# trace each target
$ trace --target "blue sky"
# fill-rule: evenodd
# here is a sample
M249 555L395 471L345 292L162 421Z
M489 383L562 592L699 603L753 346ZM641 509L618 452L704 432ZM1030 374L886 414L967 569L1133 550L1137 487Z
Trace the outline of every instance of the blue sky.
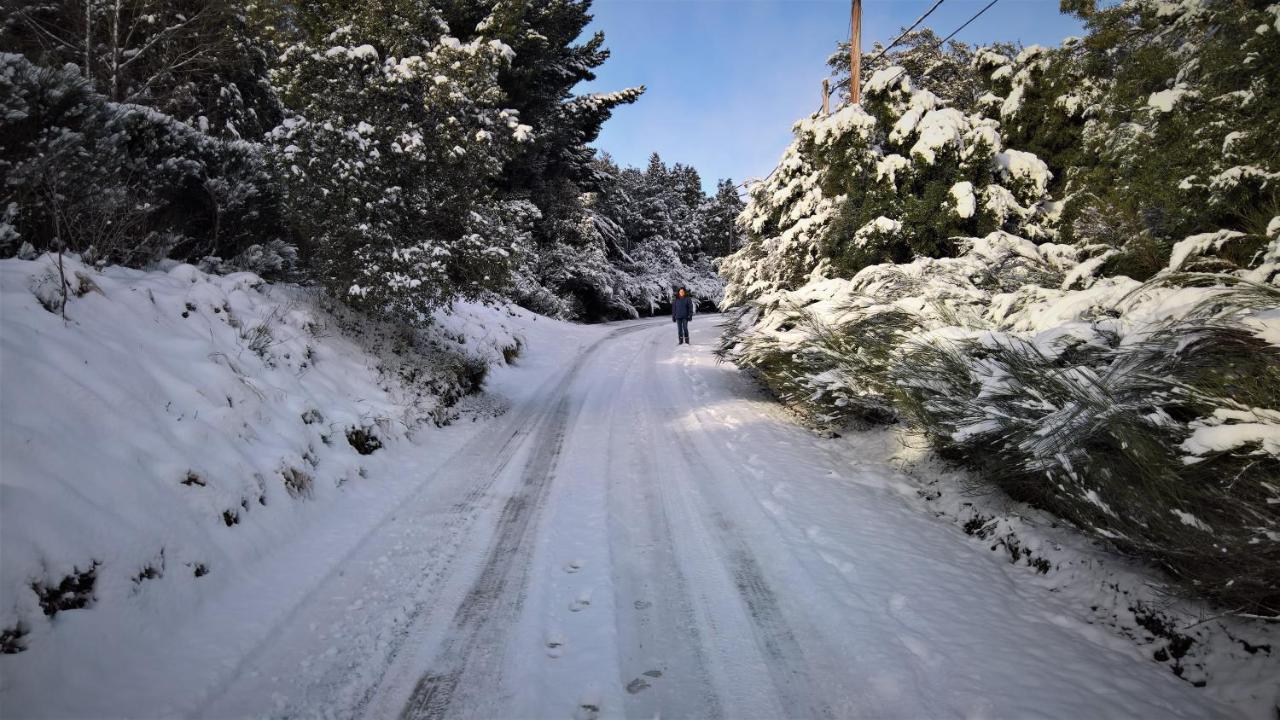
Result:
M790 140L791 123L819 107L821 80L829 74L825 62L838 41L848 37L849 0L596 0L592 7L594 21L588 31L603 30L612 56L599 71L596 81L579 85L577 92L609 91L642 84L649 89L636 104L617 110L594 145L625 165L644 166L650 153L657 150L667 163L678 162L696 166L709 190L720 176L738 180L767 175ZM1056 46L1066 36L1084 34L1077 20L1058 13L1058 0L1001 0L956 37L971 44L1005 39ZM863 46L890 41L932 4L932 0L863 0ZM924 23L945 36L984 6L988 0L946 0Z

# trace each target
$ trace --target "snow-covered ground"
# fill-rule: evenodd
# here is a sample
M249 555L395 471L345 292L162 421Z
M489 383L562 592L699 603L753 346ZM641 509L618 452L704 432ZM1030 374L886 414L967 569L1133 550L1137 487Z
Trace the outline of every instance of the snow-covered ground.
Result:
M64 717L439 716L498 717L1204 717L1265 716L1268 698L1229 705L1177 678L1132 643L1097 625L1078 597L1058 592L903 496L921 485L896 466L889 442L830 442L794 425L735 368L715 362L710 350L718 331L707 318L693 323L694 345L677 347L670 322L655 319L585 328L517 312L468 306L442 319L441 333L492 361L518 337L521 357L493 368L488 397L445 429L404 417L404 372L389 379L381 358L339 332L317 333L273 310L288 305L286 288L255 287L252 276L210 278L182 266L161 274L111 270L68 306L69 323L40 305L31 289L34 265L4 261L1 397L3 561L0 627L26 623L25 652L0 655L0 708L6 716ZM97 579L88 607L43 615L32 586L90 568ZM281 342L261 357L223 316L251 329L269 317ZM360 456L343 435L348 427L367 428L385 447ZM285 467L310 468L311 495L287 493ZM145 565L162 546L161 576L145 577ZM487 419L483 408L500 402L507 412ZM325 422L303 422L307 409L320 410ZM221 511L237 508L240 520L228 526ZM206 484L182 484L191 471ZM1265 694L1265 676L1249 687Z

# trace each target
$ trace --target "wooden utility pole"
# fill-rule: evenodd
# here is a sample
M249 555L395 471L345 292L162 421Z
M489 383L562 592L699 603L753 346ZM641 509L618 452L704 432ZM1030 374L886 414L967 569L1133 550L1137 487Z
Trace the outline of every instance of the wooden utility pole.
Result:
M855 104L860 104L860 67L861 63L860 42L861 8L861 0L852 0L851 21L850 56L850 67L851 71L850 84L850 103Z
M829 79L822 79L822 114L825 116L829 114Z

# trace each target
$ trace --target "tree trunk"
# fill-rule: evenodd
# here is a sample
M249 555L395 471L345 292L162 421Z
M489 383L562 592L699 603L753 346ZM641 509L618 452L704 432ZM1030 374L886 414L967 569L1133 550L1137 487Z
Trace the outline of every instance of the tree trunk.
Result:
M119 29L122 0L115 0L111 32L111 51L112 65L110 83L110 96L115 102L120 102L120 62L121 52L119 44Z
M84 50L84 77L91 82L92 74L92 67L91 63L92 55L92 22L93 0L84 0L85 4L85 27Z

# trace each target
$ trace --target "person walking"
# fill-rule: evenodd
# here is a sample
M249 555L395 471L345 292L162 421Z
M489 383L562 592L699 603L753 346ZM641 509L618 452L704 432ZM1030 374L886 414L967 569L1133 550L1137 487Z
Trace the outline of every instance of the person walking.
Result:
M678 337L678 344L685 344L689 343L688 324L693 317L695 312L694 301L688 294L685 288L681 287L672 303L672 312L673 322L677 323Z

